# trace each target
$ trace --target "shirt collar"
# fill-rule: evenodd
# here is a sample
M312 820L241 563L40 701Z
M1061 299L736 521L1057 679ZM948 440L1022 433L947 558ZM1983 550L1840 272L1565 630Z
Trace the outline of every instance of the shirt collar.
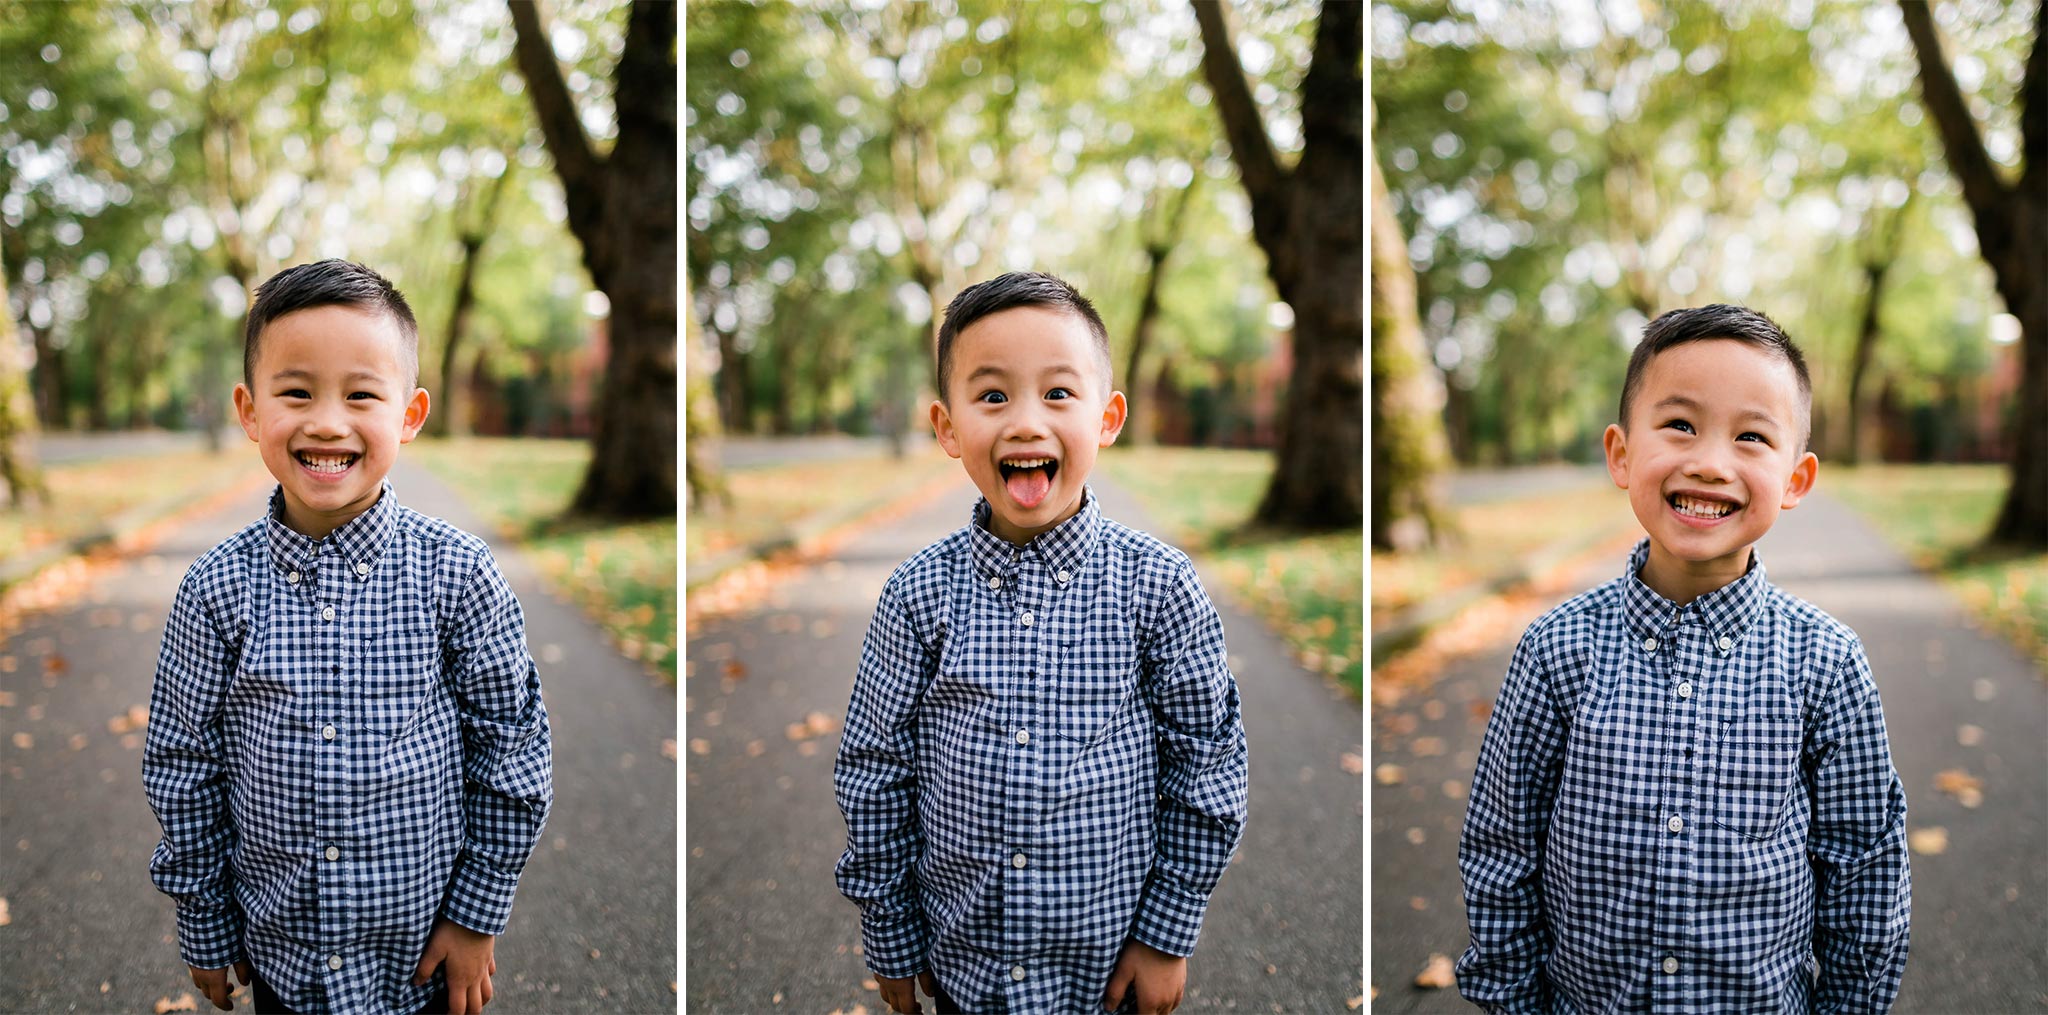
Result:
M1100 527L1101 516L1097 500L1091 489L1084 487L1082 507L1074 516L1033 538L1021 548L1021 552L1035 552L1055 571L1078 573L1092 547ZM990 531L988 525L992 510L986 498L978 498L973 508L970 541L976 570L983 575L1000 577L1007 573L1020 548Z
M397 515L396 499L390 483L386 481L382 485L379 497L371 508L329 533L325 540L316 540L289 527L283 520L284 501L281 484L273 490L265 525L267 544L272 562L282 572L312 573L320 545L329 539L335 544L347 566L372 565L388 544L396 527Z
M1758 550L1751 548L1749 566L1742 576L1722 587L1699 597L1684 608L1658 594L1642 581L1640 573L1648 557L1648 538L1638 542L1631 553L1625 574L1624 597L1626 615L1632 628L1638 636L1649 637L1662 633L1685 611L1692 611L1716 643L1722 638L1737 641L1765 602L1766 572Z

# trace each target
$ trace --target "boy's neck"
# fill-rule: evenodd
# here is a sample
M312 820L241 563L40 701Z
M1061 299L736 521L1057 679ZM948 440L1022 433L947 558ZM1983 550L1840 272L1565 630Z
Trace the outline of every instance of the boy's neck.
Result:
M1680 606L1725 587L1743 577L1748 571L1754 552L1753 546L1745 548L1739 556L1702 562L1685 561L1667 553L1652 539L1644 563L1637 576L1655 593Z

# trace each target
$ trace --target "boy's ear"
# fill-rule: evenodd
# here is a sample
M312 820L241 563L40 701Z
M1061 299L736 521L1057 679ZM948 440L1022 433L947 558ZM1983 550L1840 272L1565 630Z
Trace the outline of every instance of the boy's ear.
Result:
M430 413L430 396L425 388L416 388L412 397L406 402L400 443L409 443L417 437L424 425Z
M958 459L962 458L962 450L948 411L943 400L934 400L929 409L929 415L934 432L940 445L951 458Z
M1788 478L1786 488L1781 503L1781 510L1794 508L1813 488L1817 479L1818 465L1817 455L1809 451L1804 453Z
M1609 424L1603 435L1603 441L1606 465L1611 479L1618 488L1628 489L1628 469L1626 445L1626 432L1617 424Z
M1114 443L1127 419L1128 408L1126 398L1121 391L1113 391L1104 408L1102 419L1102 429L1099 440L1099 446L1108 447Z
M236 411L237 419L249 440L253 442L258 441L258 433L253 394L245 383L237 383L233 391L232 398Z

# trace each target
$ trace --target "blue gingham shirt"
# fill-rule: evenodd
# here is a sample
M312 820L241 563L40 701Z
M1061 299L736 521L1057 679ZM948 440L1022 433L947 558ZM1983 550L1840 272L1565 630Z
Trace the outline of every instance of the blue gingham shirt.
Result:
M861 907L864 960L878 976L905 977L930 969L950 996L970 1011L1057 1012L1100 1011L1108 977L1127 937L1180 957L1192 953L1209 897L1240 839L1247 809L1246 748L1235 681L1227 668L1222 626L1187 557L1153 538L1103 518L1091 493L1079 514L1019 547L987 531L988 505L978 501L972 523L905 561L887 582L868 629L835 769L835 787L850 839L836 869L840 889Z
M1481 747L1459 850L1472 942L1456 965L1461 993L1488 1012L1862 1012L1887 1010L1898 992L1907 950L1910 896L1903 788L1891 760L1879 698L1861 643L1848 627L1768 582L1754 551L1745 576L1682 607L1654 593L1638 576L1648 550L1639 542L1623 576L1562 604L1529 627L1514 655Z
M201 556L186 573L167 623L152 698L143 766L144 788L164 832L149 865L155 885L176 900L181 956L191 966L220 969L247 957L284 1003L297 1011L414 1012L425 1005L444 977L414 988L411 979L437 916L487 934L503 933L520 873L540 834L552 797L549 728L517 601L481 539L400 506L387 483L376 506L316 542L282 524L278 492L268 515Z

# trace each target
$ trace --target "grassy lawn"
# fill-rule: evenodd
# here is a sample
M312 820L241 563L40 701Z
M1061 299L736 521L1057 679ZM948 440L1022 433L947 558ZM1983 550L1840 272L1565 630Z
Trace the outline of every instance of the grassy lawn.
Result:
M1983 626L2013 641L2039 665L2048 670L2048 553L2017 554L1985 551L1978 546L2002 502L2010 471L2004 465L1881 465L1823 470L1822 487L1847 501L1919 565L1949 585Z
M130 510L152 505L170 506L264 474L263 466L252 450L232 446L217 455L199 450L134 455L89 462L45 466L45 478L50 490L49 502L24 512L0 512L0 559L9 559L54 543L64 543L102 530L110 521Z
M1210 562L1238 602L1260 614L1276 630L1307 667L1333 676L1355 693L1361 692L1365 662L1363 643L1363 538L1361 530L1307 536L1239 530L1262 496L1273 463L1269 452L1178 448L1112 449L1103 453L1098 465L1110 478L1137 497L1166 530L1157 534Z
M1580 488L1519 496L1454 509L1452 513L1461 535L1448 547L1410 554L1372 553L1371 601L1375 628L1383 626L1402 610L1453 589L1488 580L1523 555L1556 542L1633 529L1636 525L1624 494L1603 480Z
M700 559L729 550L751 546L786 534L793 523L824 510L911 489L959 467L943 455L931 441L911 441L911 451L898 460L885 453L726 471L726 480L732 500L730 510L691 515L686 534L687 559Z
M676 522L674 518L626 524L563 522L558 517L575 493L590 453L587 441L469 438L415 442L406 452L459 491L470 506L523 549L552 586L603 626L623 655L653 665L674 684L678 665L676 643L678 619Z

